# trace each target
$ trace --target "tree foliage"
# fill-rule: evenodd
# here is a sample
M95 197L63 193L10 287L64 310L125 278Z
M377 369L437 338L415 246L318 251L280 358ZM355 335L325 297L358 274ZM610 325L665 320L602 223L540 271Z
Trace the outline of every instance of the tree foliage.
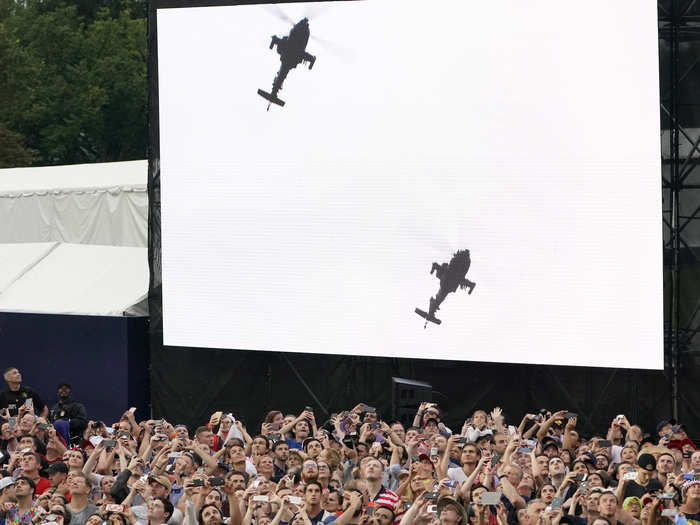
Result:
M0 0L0 122L6 123L9 129L23 137L26 146L37 151L36 164L42 165L127 160L145 158L147 151L147 127L146 32L145 3L136 1L116 0Z
M32 164L36 152L24 146L22 138L20 134L12 132L4 124L0 123L0 168L28 166Z

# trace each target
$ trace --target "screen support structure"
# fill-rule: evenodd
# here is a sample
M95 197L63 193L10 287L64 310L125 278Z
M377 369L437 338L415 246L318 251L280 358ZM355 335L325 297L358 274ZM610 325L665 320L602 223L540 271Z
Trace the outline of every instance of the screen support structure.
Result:
M693 286L685 286L682 277L684 256L693 264L700 264L700 254L684 236L683 232L690 224L700 218L700 208L697 190L700 185L689 180L700 162L700 126L693 122L692 112L700 101L696 90L688 86L700 69L699 60L690 56L690 64L686 65L689 50L700 41L700 9L696 0L658 0L661 85L661 105L662 129L667 126L662 150L664 205L663 216L664 230L664 257L666 272L665 344L667 360L666 368L670 386L671 414L678 420L680 402L688 403L688 399L683 398L679 388L679 375L684 359L690 352L691 343L700 329L700 297L693 295ZM695 209L688 215L682 215L682 204L691 202ZM695 305L689 314L686 310L688 301L695 301Z

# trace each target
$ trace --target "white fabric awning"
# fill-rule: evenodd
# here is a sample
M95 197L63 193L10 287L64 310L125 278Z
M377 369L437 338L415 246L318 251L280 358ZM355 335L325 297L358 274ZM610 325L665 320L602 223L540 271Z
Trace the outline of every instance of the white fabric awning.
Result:
M149 278L147 248L53 243L23 243L19 244L0 244L0 311L18 312L121 316L147 297Z
M147 160L121 162L32 168L0 169L0 243L35 242L55 241L73 243L120 246L147 247L148 198L147 191Z

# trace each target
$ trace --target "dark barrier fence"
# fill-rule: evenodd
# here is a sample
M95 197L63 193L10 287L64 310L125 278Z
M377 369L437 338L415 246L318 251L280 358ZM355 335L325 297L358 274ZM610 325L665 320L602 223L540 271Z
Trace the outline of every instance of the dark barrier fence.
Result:
M137 407L137 418L147 418L150 408L149 362L147 318L137 318L12 313L0 313L0 345L3 369L13 365L22 372L24 383L36 389L49 406L57 402L56 386L62 380L72 384L73 397L86 405L89 418L103 420L108 424L118 421L123 412L131 406Z
M502 407L509 422L517 426L522 415L542 408L565 409L579 414L579 429L586 436L606 431L611 420L620 412L652 433L660 420L670 417L669 384L665 372L598 368L561 367L359 357L224 350L171 348L167 347L153 355L153 414L194 427L206 423L212 412L218 410L230 411L248 425L249 432L256 432L267 410L298 411L308 404L314 407L318 424L326 421L329 413L349 409L361 401L376 407L385 419L395 415L397 406L392 406L392 376L425 381L433 386L432 399L446 411L445 418L452 429L459 430L464 420L477 408L489 410L496 406ZM700 418L692 407L698 406L700 392L690 371L698 363L687 361L680 385L684 398L679 419L686 424L691 435L700 436Z

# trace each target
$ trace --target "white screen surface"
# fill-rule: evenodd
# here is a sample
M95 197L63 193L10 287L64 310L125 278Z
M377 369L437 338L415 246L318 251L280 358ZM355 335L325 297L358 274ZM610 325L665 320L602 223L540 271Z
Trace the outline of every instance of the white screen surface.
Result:
M164 345L611 367L663 368L660 156L656 3L652 0L537 1L441 2L370 0L363 2L279 5L294 23L309 14L312 38L305 49L317 57L313 70L301 65L290 72L279 95L287 104L269 108L256 89L270 90L281 56L269 48L271 35L285 36L291 28L270 6L239 6L158 10L158 34ZM443 323L425 325L414 309L426 310L440 283L430 272L432 263L445 263L458 250L469 249L472 263L466 277L477 284L472 293L460 289L448 295L436 315Z

